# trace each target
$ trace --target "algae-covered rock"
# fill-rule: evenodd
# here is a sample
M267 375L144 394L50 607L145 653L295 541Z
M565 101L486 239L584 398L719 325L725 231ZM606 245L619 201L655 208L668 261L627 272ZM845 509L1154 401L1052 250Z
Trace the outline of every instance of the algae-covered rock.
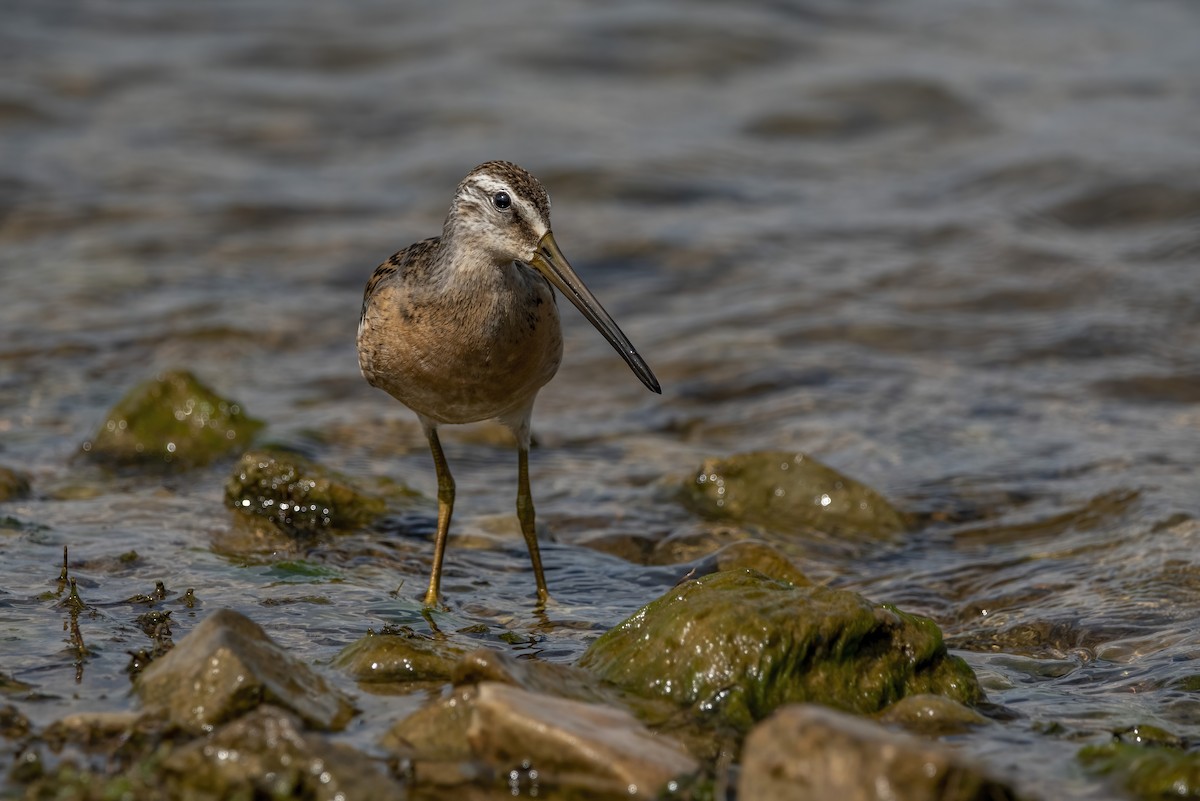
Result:
M204 465L232 451L244 449L263 424L245 414L238 404L219 396L185 370L163 374L134 388L112 408L95 436L83 445L84 452L95 460L116 465L165 465L182 468Z
M425 635L409 630L386 630L380 634L370 633L344 648L334 660L334 664L359 682L399 682L449 679L459 661L470 649L446 639Z
M148 709L161 709L175 725L193 733L208 732L214 727L267 703L281 706L297 714L312 728L335 730L343 728L356 711L349 699L271 640L267 633L250 619L232 610L218 610L203 620L166 655L154 661L139 674L133 688Z
M987 719L974 710L958 702L943 696L927 694L914 694L901 699L884 710L876 718L879 722L899 725L911 732L931 737L959 733L987 723Z
M506 684L487 682L480 684L474 701L467 737L477 758L505 773L517 768L537 771L538 785L584 793L587 798L655 798L669 780L698 771L698 764L679 744L666 737L656 736L625 710L534 693Z
M930 620L869 601L854 593L817 586L797 586L748 570L720 572L681 584L593 642L577 664L630 692L649 697L665 697L742 729L786 703L811 701L861 713L873 713L904 696L915 693L935 693L969 704L982 700L982 692L972 671L962 660L947 653L938 627Z
M29 478L26 474L8 467L0 466L0 502L18 500L29 496L31 487Z
M165 759L162 766L171 797L205 801L223 801L227 799L312 799L316 801L355 799L399 800L408 797L402 786L384 774L370 757L345 744L331 743L319 735L305 731L297 717L275 707L264 706L220 728L209 738L194 741L176 750Z
M759 801L882 801L886 799L905 799L909 801L1003 801L1019 797L1014 791L959 754L936 743L907 734L891 732L874 723L819 706L806 704L785 707L752 729L745 742L737 797Z
M382 498L355 487L346 479L296 454L273 451L250 451L239 460L226 484L225 501L229 507L242 514L265 520L291 536L332 529L345 530L368 524L381 516L386 511L386 503Z
M1084 747L1078 754L1079 760L1091 771L1114 778L1138 799L1200 798L1200 751L1160 744L1165 739L1157 736L1146 738L1119 735L1114 742ZM1175 738L1166 738L1167 743Z
M907 524L902 514L877 492L802 453L762 451L739 454L723 459L710 457L684 486L684 501L692 509L703 516L754 523L779 532L811 529L834 535L852 537L885 537L906 530Z
M799 586L805 586L812 583L783 553L768 543L755 540L743 540L728 545L697 562L694 569L696 577L722 571L752 569L770 578Z

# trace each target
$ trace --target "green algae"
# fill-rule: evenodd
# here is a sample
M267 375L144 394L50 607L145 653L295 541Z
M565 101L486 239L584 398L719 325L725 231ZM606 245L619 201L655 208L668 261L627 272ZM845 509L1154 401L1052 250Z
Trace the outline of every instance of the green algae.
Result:
M803 453L776 451L760 451L707 459L692 478L683 484L683 500L686 506L705 517L751 523L782 533L790 533L800 529L811 529L838 536L876 538L886 538L906 530L908 525L903 515L875 490L838 472Z
M974 674L962 660L947 653L939 628L930 620L869 601L854 593L822 587L800 586L774 580L750 569L711 574L681 585L647 605L593 643L577 664L635 695L668 699L743 730L784 704L809 701L870 715L912 693L933 693L970 705L984 698Z
M1115 742L1084 747L1078 754L1078 758L1090 771L1115 778L1134 796L1145 801L1179 798L1200 798L1200 751L1190 751L1164 745L1144 745L1131 742Z
M31 490L30 478L27 474L8 467L0 466L0 502L14 501L28 497Z
M238 404L218 395L186 370L165 373L134 388L111 409L93 438L83 444L83 452L94 461L115 466L154 466L181 469L206 465L226 454L244 449L264 424L247 415Z
M383 498L356 487L347 479L301 456L281 451L265 450L245 453L235 466L225 486L225 504L238 513L268 522L285 533L294 536L328 530L348 530L372 523L386 511L386 503Z
M370 633L347 646L336 657L333 664L359 682L399 682L449 679L458 663L471 649L446 639L418 633L410 629L386 629L381 633Z

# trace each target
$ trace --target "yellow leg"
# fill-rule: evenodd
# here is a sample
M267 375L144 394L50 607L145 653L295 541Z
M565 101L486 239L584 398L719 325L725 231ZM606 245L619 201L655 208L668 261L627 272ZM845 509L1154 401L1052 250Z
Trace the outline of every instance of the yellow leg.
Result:
M528 469L528 445L521 444L518 448L519 462L517 512L523 534L531 559L537 587L538 604L544 604L550 599L545 581L535 529L535 512L530 489Z
M441 571L455 497L455 484L446 460L435 428L427 425L426 432L432 453L438 482L438 517L430 582L424 601L425 607L435 607L439 604Z

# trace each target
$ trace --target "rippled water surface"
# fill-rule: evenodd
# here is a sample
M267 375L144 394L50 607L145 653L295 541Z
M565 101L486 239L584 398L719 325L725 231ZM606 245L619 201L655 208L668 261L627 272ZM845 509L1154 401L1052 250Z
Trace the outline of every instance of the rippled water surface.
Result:
M1050 2L459 4L375 2L77 3L40 0L6 8L0 49L0 463L31 474L32 497L0 506L0 673L32 687L17 703L38 725L73 711L128 708L127 652L149 646L129 598L163 581L174 594L194 587L200 607L172 606L176 639L208 608L237 607L297 654L321 664L368 629L391 623L429 629L418 605L428 569L434 502L417 502L409 519L288 554L245 555L221 497L230 462L166 478L104 473L76 455L125 390L162 370L185 367L268 423L266 441L293 447L354 477L391 477L433 497L433 468L413 415L360 378L353 343L363 284L376 264L407 243L438 233L455 184L475 163L499 157L524 164L550 189L557 241L659 375L665 394L652 397L575 310L563 303L567 357L557 379L538 396L532 474L549 584L559 604L541 617L513 515L515 452L488 427L447 431L443 440L460 489L439 627L527 656L571 662L595 636L678 581L687 565L646 566L624 559L642 543L719 534L677 504L673 488L706 456L765 448L804 451L877 488L926 522L900 544L798 544L791 552L812 576L933 617L1015 719L960 742L1024 788L1049 797L1102 797L1112 791L1077 767L1075 750L1124 726L1151 722L1184 737L1200 738L1200 491L1200 9L1188 2ZM54 592L64 545L90 613L79 620L92 656L77 665ZM385 697L347 737L368 748L383 725L421 700Z

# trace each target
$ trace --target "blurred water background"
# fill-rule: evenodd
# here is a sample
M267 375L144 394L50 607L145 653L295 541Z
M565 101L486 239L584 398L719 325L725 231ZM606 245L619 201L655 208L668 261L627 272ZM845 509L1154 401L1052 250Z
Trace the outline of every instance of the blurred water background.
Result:
M958 745L1045 798L1102 798L1109 790L1074 761L1076 748L1127 725L1154 723L1183 737L1200 738L1200 264L1200 7L1185 0L811 2L468 3L278 0L197 3L19 1L6 4L0 38L0 463L32 475L33 496L0 507L0 672L34 688L18 704L39 725L72 711L128 708L127 652L147 645L129 597L163 581L173 593L194 587L201 606L174 612L177 638L208 608L237 607L316 664L385 622L428 628L418 605L428 568L433 502L416 505L417 531L361 532L286 558L238 551L221 494L229 462L175 476L112 475L77 459L77 451L128 387L163 370L184 366L268 424L267 437L356 477L389 476L433 497L434 471L414 417L359 376L353 340L364 280L390 252L438 232L456 182L476 163L500 157L527 166L551 191L558 243L660 376L665 395L650 396L590 326L565 303L566 363L537 406L532 476L555 611L536 616L524 547L514 532L515 452L489 429L462 429L444 439L460 492L443 588L451 609L441 622L528 657L571 662L593 638L678 581L684 569L620 559L636 544L714 534L674 500L674 488L707 456L764 448L804 451L875 487L927 522L899 543L810 542L796 556L810 576L934 618L1015 720L963 738ZM76 666L52 592L64 544L92 614L79 621L93 656ZM346 737L363 747L420 698L383 698Z

